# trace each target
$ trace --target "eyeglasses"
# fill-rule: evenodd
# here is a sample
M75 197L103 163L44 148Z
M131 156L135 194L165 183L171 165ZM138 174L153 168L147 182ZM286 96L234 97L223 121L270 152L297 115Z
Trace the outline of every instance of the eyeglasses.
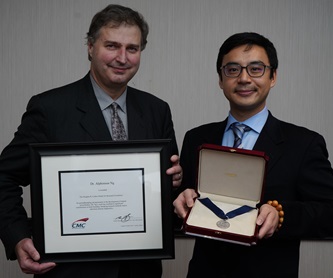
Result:
M258 78L263 76L266 68L272 69L273 67L265 65L266 64L260 63L252 63L244 67L236 63L231 63L226 65L219 68L223 70L225 76L228 77L235 78L239 77L243 69L246 69L247 72L250 77Z

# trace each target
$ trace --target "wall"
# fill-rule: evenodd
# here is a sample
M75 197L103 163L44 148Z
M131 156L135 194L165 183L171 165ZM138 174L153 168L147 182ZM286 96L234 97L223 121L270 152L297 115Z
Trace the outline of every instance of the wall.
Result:
M333 2L329 0L247 0L167 0L123 0L118 2L138 10L145 16L151 28L147 47L142 54L141 68L136 77L129 83L133 86L151 92L169 103L172 110L179 147L181 147L184 134L188 129L206 122L219 121L225 118L228 112L228 104L218 86L218 79L215 69L216 56L221 43L230 35L236 32L251 31L259 32L272 40L278 51L280 64L277 84L270 94L267 106L275 116L283 120L306 126L323 134L327 141L329 153L333 155L333 130L330 122L333 117L333 96L331 82L332 76ZM54 87L59 86L80 78L87 72L89 66L85 43L85 38L92 16L111 2L102 0L56 0L8 0L0 2L0 34L1 38L0 51L0 82L2 89L0 96L0 150L10 141L17 127L28 100L32 95ZM300 277L332 277L333 269L330 260L333 254L333 243L329 241L314 242L306 241L302 243ZM177 240L177 257L175 261L165 261L165 277L183 277L193 244L191 240ZM0 277L29 277L20 273L15 262L7 262L0 244ZM26 206L29 212L29 192L25 190Z

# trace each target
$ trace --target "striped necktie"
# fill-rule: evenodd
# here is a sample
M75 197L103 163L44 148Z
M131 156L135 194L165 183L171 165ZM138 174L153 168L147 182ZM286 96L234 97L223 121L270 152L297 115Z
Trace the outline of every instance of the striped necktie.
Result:
M231 129L233 130L234 136L234 143L233 147L236 148L242 148L242 140L244 133L249 131L252 129L246 125L236 122L231 125Z

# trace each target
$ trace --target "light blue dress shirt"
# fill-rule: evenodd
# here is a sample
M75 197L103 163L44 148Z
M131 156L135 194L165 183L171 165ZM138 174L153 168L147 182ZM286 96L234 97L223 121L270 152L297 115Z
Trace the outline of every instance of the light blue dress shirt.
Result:
M265 107L262 111L261 111L255 115L245 121L240 123L244 124L250 127L252 129L249 131L244 133L244 135L242 141L243 149L245 149L252 150L256 142L261 131L267 120L268 116L268 110L266 106ZM225 146L232 147L234 143L234 135L232 130L230 127L233 123L238 122L229 112L228 120L222 141L222 146Z

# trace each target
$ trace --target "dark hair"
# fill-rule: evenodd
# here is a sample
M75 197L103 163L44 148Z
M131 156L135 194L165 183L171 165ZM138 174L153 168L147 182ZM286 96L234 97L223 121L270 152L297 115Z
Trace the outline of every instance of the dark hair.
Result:
M270 65L272 68L270 78L272 78L274 73L278 67L278 63L277 52L272 42L263 36L259 34L252 32L246 32L242 33L238 33L231 36L224 42L220 48L216 63L217 73L222 81L222 70L221 72L222 61L225 55L229 53L233 49L239 46L246 45L250 48L254 45L260 46L264 48L268 57Z
M111 4L99 12L95 14L95 15L92 19L86 39L87 39L87 44L89 43L93 44L99 36L99 32L101 28L111 23L114 27L118 27L123 23L130 25L138 26L141 31L141 50L145 49L147 42L147 37L149 32L149 28L147 23L142 15L136 11L124 6L113 4Z

